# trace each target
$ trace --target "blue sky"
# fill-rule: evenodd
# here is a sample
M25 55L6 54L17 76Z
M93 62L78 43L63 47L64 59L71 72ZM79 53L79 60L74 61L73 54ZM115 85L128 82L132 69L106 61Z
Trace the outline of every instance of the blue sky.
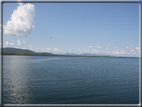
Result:
M26 3L22 4L21 9L27 6L31 7L31 10L20 10L22 14L29 14L27 18L25 15L23 19L20 17L23 21L25 17L25 23L28 22L26 27L28 26L29 28L25 28L25 25L19 21L20 26L15 23L19 22L17 20L12 22L11 16L20 18L18 14L12 12L17 10L17 6L21 6L16 3L3 3L3 23L4 27L3 42L3 47L14 47L18 48L29 49L38 52L49 52L58 54L67 53L75 53L80 54L84 53L99 54L109 55L126 56L139 56L139 3L29 3L32 5L27 5ZM11 21L13 25L7 24L8 21ZM6 28L7 32L4 32ZM23 30L23 32L18 32Z

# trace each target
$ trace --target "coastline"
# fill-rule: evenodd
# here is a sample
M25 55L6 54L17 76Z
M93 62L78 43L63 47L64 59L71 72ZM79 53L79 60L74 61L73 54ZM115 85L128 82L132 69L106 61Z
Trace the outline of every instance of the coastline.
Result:
M4 55L11 55L24 56L53 56L66 57L101 57L114 58L140 58L138 57L129 57L115 56L90 56L76 55L58 55L54 54L50 55L52 54L47 55L41 54L1 54Z

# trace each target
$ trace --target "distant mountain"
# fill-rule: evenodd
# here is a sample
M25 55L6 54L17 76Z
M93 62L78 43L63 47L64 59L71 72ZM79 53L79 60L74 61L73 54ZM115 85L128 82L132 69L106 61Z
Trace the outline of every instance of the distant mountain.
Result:
M81 55L88 56L109 56L109 55L97 54L84 53Z
M88 56L98 56L98 54L94 54L84 53L81 55Z
M31 51L27 49L23 49L13 48L3 48L3 54L36 54L36 52Z
M78 55L75 53L65 53L65 55Z
M44 54L42 55L49 54L47 55L51 54L50 55L53 53L45 52L39 52L39 54Z
M66 53L61 55L73 55L86 56L112 56L110 55L105 54L107 55L104 54L95 54L85 53L81 54L71 53Z
M28 54L33 55L38 55L43 54L41 55L45 54L44 55L48 54L48 55L53 53L38 53L27 49L23 49L13 48L3 48L3 54L19 54L30 55Z

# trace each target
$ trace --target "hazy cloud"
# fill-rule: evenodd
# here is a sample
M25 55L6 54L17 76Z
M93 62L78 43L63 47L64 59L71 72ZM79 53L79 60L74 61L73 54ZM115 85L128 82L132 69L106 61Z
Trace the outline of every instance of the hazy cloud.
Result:
M51 49L50 48L46 48L46 51L50 51Z
M29 45L30 48L33 46Z
M137 47L135 49L139 50L141 48Z
M116 55L121 53L119 51L115 51L113 52L112 53L112 54L116 54Z
M10 44L9 43L7 40L5 44L6 46Z
M13 36L25 36L31 32L31 31L34 27L34 23L35 9L34 10L35 6L33 5L28 3L28 4L23 5L22 3L18 3L19 5L16 10L14 10L9 21L5 24L7 25L4 25L4 34L10 35Z
M115 49L117 49L117 47L112 47Z
M57 51L59 49L55 48L54 47L53 51Z
M9 45L14 45L14 43L9 43Z
M51 50L51 52L56 53L58 53L60 50L57 48L53 48L55 49Z
M110 47L112 45L106 45Z
M126 52L123 50L122 49L121 54L124 54Z
M94 51L97 52L99 51L95 49Z
M131 50L131 52L134 52L136 50Z
M126 43L129 44L129 42Z
M96 48L101 48L101 46L96 45Z
M82 48L82 46L75 46L75 48Z
M126 47L126 49L129 49L129 47Z
M23 41L24 44L27 42Z
M19 39L18 41L17 39L18 44L16 45L21 45L22 44Z
M87 48L92 48L94 46L90 46Z
M4 43L4 47L5 46L11 45L10 46L14 45L14 43L9 43L11 42L7 41Z

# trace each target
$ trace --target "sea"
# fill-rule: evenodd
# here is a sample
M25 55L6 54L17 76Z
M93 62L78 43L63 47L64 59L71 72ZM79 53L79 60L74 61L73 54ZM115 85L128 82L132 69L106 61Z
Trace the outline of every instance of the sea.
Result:
M50 56L24 56L8 55L4 55L3 58L3 100L3 104L139 104L139 58L122 58L100 57L72 57Z

